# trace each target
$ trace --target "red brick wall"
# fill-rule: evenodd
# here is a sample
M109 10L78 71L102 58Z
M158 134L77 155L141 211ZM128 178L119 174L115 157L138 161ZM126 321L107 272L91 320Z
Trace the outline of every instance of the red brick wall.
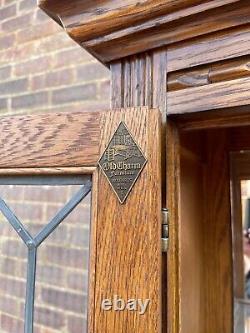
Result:
M37 269L36 280L34 333L86 333L88 280L89 237L90 223L90 196L89 194L38 248L37 257ZM26 286L27 264L27 247L0 212L0 333L24 333L24 310ZM34 238L44 227L78 190L80 186L8 186L0 185L0 195Z
M0 0L0 115L23 113L34 113L97 110L109 108L109 71L70 39L61 28L38 9L36 5L36 0ZM84 325L86 325L87 275L86 259L88 248L88 237L89 203L85 203L85 207L80 214L72 213L71 224L62 224L59 231L55 235L46 241L46 245L41 253L42 260L38 266L36 301L35 333L85 333ZM25 272L26 262L25 255L27 250L10 226L0 213L0 333L23 333L23 317L26 276ZM26 189L7 195L6 188L0 187L0 196L8 202L22 221L31 226L32 231L39 230L41 221L45 224L65 199L65 193L61 191L51 197L51 193L47 192L47 198L44 191L33 188L30 192Z
M61 28L37 8L36 0L0 0L0 114L12 113L49 112L58 112L80 110L93 110L103 108L109 108L109 70L99 63L89 54L69 38Z

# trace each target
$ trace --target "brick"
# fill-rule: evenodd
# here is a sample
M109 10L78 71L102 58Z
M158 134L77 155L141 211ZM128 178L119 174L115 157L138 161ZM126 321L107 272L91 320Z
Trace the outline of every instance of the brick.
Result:
M96 90L96 85L94 84L87 84L85 85L81 85L69 87L61 89L55 90L52 93L52 100L53 104L60 104L73 102L87 100L91 99L95 99L97 93Z
M56 23L51 20L46 23L46 29L44 25L44 24L35 25L35 26L30 25L26 28L17 32L17 42L19 43L23 43L36 40L53 34L57 32L61 28L57 27Z
M9 277L2 277L1 275L0 280L0 290L6 295L14 296L22 299L25 297L26 291L26 284L24 281L12 279Z
M24 194L24 200L29 201L37 201L41 203L66 203L66 201L68 197L68 186L37 186L31 185L33 186L29 186L25 187Z
M84 204L86 205L80 205L75 208L71 213L70 215L70 219L71 223L75 223L81 225L89 226L90 224L90 206L88 206L86 201L87 197L84 200ZM91 195L87 196L90 197L90 196Z
M59 265L63 267L69 267L76 268L87 269L88 265L88 256L89 254L87 250L80 249L76 249L49 245L51 246L46 246L46 259L49 260L49 263L53 263Z
M55 63L55 67L64 67L66 66L79 64L81 63L93 61L94 58L89 53L78 46L76 46L72 49L71 49L57 53Z
M81 293L84 292L87 294L88 290L88 277L85 271L85 274L84 272L78 273L74 271L69 271L68 273L67 282L67 286L72 289L77 290L79 290Z
M11 74L11 66L6 66L1 68L0 69L0 81L5 80L9 78Z
M85 332L87 331L87 322L85 318L74 316L69 315L68 318L68 322L67 327L68 329L68 333Z
M23 195L23 199L26 201L37 201L41 203L48 201L48 193L50 188L46 186L37 186L34 185L30 186L26 186Z
M40 9L38 7L35 13L35 22L45 22L50 20L49 16Z
M58 58L58 54L62 54L57 51L64 49L64 50L64 51L61 51L63 54L69 52L65 50L70 47L72 51L72 47L76 48L74 41L69 38L67 34L63 31L46 37L39 40L39 46L36 50L40 53L45 53L55 51L57 52L56 61L58 61L57 56ZM67 66L67 61L66 64Z
M13 259L9 257L7 258L1 258L0 263L0 270L1 274L5 274L7 275L14 276L16 273L16 269L18 266L18 261L17 259Z
M48 87L51 87L65 85L70 85L73 81L74 77L74 73L73 69L67 69L63 70L49 73L46 75L45 81L45 85Z
M8 5L14 2L16 2L16 0L2 0L2 3L5 3L3 4Z
M54 310L46 309L48 308L38 307L38 305L35 309L35 322L38 324L44 325L44 326L53 328L58 330L63 328L64 325L65 327L65 318L64 314Z
M78 246L86 248L89 248L89 237L90 239L89 231L87 228L73 227L71 227L69 233L69 237L72 244L74 244L74 246ZM89 215L90 215L90 211L89 210ZM90 220L90 216L89 217L89 222Z
M1 244L1 248L0 246L1 252L2 254L7 256L10 257L24 258L22 259L26 258L27 252L26 246L25 245L22 241L22 240L18 238L17 240L10 240L2 241Z
M28 84L28 80L26 79L20 79L16 80L9 81L1 83L0 84L0 95L14 95L12 94L23 92L27 90Z
M40 222L43 221L43 205L37 203L17 202L13 203L11 203L11 207L15 213L21 220L26 221L32 221L33 224L35 220Z
M68 246L69 244L69 236L67 231L68 229L66 224L66 220L64 221L63 221L61 225L57 227L55 231L51 234L47 242L47 243L56 245L57 244L61 246ZM45 220L49 222L55 215L55 214L57 211L50 216Z
M24 186L10 186L12 185L6 186L2 185L0 188L1 188L0 192L1 194L4 198L5 199L9 201L18 200L22 200L23 198L23 192Z
M14 62L20 63L25 61L27 60L32 62L31 57L35 52L35 44L33 43L25 43L27 44L16 45L16 47L12 49L12 58Z
M87 302L87 298L86 295L81 295L65 291L61 291L50 288L44 288L46 287L42 288L42 300L46 303L54 306L60 309L66 310L82 314L86 313Z
M46 110L46 112L55 112L53 113L62 112L88 112L92 111L94 112L102 110L106 110L109 109L109 105L108 107L107 104L102 103L102 101L97 101L87 100L89 101L84 101L84 103L80 102L82 103L77 102L70 104L66 104L62 105L58 104L53 106L49 106ZM87 198L85 198L84 201L87 200Z
M32 91L36 90L40 90L46 88L45 81L45 76L44 74L40 74L40 75L35 76L31 78L31 87Z
M109 78L110 72L105 66L97 63L89 63L91 64L87 64L80 66L78 66L77 71L77 80L82 81L94 81L106 78Z
M11 5L6 7L1 8L0 11L0 20L2 21L6 19L15 15L16 13L16 4Z
M98 98L102 100L108 96L110 96L110 81L108 80L103 82L102 82L99 87L98 94Z
M33 54L35 45L33 44L26 44L22 45L9 48L3 47L0 52L0 64L4 64L9 65L10 63L13 67L15 66L11 63L14 62L21 62L30 59L30 55ZM0 39L0 45L1 43L1 37ZM14 41L13 44L14 46Z
M5 50L13 46L14 46L15 40L15 35L13 34L9 35L5 35L2 37L0 37L0 50ZM6 58L6 55L3 51L3 54ZM10 59L6 59L6 61L8 60Z
M19 333L24 331L24 324L22 320L16 318L3 314L1 314L0 321L1 326L1 330L5 330L7 332L15 333Z
M48 328L44 327L44 328L40 326L36 326L36 323L34 326L34 333L55 333L55 332L52 328L52 330Z
M0 215L0 233L1 237L4 236L8 236L9 238L9 235L11 228L8 223L7 219L2 215L2 212Z
M17 316L20 314L20 310L18 301L15 299L11 298L8 296L2 294L0 298L0 312L4 312L5 314L9 314L13 316Z
M2 27L3 31L9 32L18 30L23 28L29 25L32 17L31 14L26 14L26 15L15 17L6 21L2 23Z
M0 110L8 109L7 108L7 99L0 99Z
M16 239L16 233L7 220L0 212L0 235L3 236L7 236L8 238L12 238Z
M48 93L46 92L42 92L38 93L28 94L25 95L12 98L11 103L12 108L16 109L29 108L35 107L37 106L46 105L48 101Z
M41 282L50 284L52 286L57 286L66 287L66 278L65 269L50 265L40 264L39 260L38 262L37 271L37 282Z
M36 1L32 0L22 0L19 5L19 9L20 11L29 9L28 10L35 8L37 5Z
M47 57L42 57L27 61L26 62L17 64L14 69L14 74L17 76L25 76L29 74L36 74L40 72L43 72L49 69L50 65L50 58L46 56Z
M45 224L43 223L44 224L40 223L37 223L33 221L30 222L32 223L27 223L26 221L25 226L27 229L31 234L31 235L35 236L36 235L44 228ZM41 218L42 220L42 215Z

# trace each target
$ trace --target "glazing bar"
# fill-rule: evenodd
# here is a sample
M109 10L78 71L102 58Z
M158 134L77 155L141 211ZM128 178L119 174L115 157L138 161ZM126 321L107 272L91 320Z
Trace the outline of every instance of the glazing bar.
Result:
M26 293L25 314L25 327L24 332L27 333L33 333L34 310L34 308L35 288L36 266L36 258L37 250L35 246L30 246L32 247L28 247L28 263L27 276Z
M56 228L71 212L88 194L91 190L92 185L90 181L88 181L68 202L55 216L42 230L34 239L34 241L37 248Z
M0 210L12 226L14 229L24 242L27 245L28 242L33 242L33 238L32 237L20 221L11 210L7 205L4 200L0 199Z

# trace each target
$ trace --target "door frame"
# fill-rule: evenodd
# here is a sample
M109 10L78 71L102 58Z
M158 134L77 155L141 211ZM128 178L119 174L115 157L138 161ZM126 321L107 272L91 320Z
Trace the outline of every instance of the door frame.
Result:
M232 233L233 249L234 253L233 256L235 260L233 265L234 271L234 296L237 298L243 298L245 293L244 288L244 279L242 274L241 282L239 281L240 275L243 271L243 259L242 228L242 204L241 185L241 181L250 179L250 172L248 167L250 164L250 150L246 150L241 152L231 152L230 156L231 176L231 184L232 206ZM238 258L238 260L235 259Z
M136 332L161 333L161 184L161 116L158 109L150 109L146 107L135 108L96 112L84 112L36 115L6 116L1 118L0 129L0 149L1 153L0 170L0 176L43 175L59 175L88 174L92 175L92 217L91 226L88 309L88 333L115 332ZM137 180L124 204L120 203L105 176L98 166L98 161L122 120L125 123L133 138L147 158L147 163ZM101 306L102 299L112 299L116 295L125 300L132 299L151 299L146 313L142 315L135 311L125 311L118 313L114 311L104 311Z

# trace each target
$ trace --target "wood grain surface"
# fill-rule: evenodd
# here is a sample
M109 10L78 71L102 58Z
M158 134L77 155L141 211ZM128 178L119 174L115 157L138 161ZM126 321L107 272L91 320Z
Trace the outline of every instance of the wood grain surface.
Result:
M129 35L127 31L121 38L118 33L113 33L111 37L109 36L100 37L97 39L86 42L82 42L82 46L85 47L95 54L100 55L101 59L104 63L109 63L110 61L137 53L144 52L150 49L170 45L182 41L214 32L244 24L250 23L250 4L248 7L244 3L238 4L230 5L216 9L216 13L212 10L197 14L179 21L175 21L163 25L156 23L154 27L143 31L134 26L134 32Z
M167 282L168 310L167 314L168 318L167 323L167 330L163 331L169 333L180 333L180 313L179 309L181 297L180 288L180 249L179 236L180 214L180 143L178 131L174 123L168 120L167 127L167 161L168 165L167 170L167 206L170 212L169 221L169 248L167 258L167 264L168 266L166 284Z
M166 154L164 153L166 150L166 98L167 96L165 91L167 76L167 50L156 50L151 52L122 59L111 64L111 105L113 109L123 107L148 106L151 108L159 108L162 116L161 136L162 158L161 164L162 170L162 206L166 208ZM162 316L162 329L164 333L167 329L168 307L167 301L168 299L167 268L167 255L163 255L162 260L162 313L158 315Z
M239 0L228 0L224 1L218 0L210 1L203 3L199 0L196 5L194 4L190 7L179 9L173 6L171 12L167 13L156 18L145 20L145 22L140 22L140 24L133 24L129 26L125 29L116 31L114 32L98 38L90 40L86 45L90 46L94 46L102 42L111 42L112 40L116 40L121 39L128 35L132 35L136 32L147 32L151 29L154 29L156 26L165 25L175 21L180 20L199 13L212 9L218 8L227 4L234 3ZM185 4L184 0L182 4Z
M180 114L195 112L207 111L217 109L221 109L229 107L234 107L248 105L250 104L250 77L246 77L244 78L211 84L182 90L174 91L167 93L167 111L169 115Z
M232 302L233 298L232 291L233 276L232 267L231 227L230 186L229 155L229 145L226 130L212 130L208 138L206 147L207 151L206 176L205 183L205 205L204 236L204 264L203 268L205 289L204 301L205 310L204 314L205 322L204 332L208 333L212 332L216 333L227 332L232 332L233 328L233 306Z
M170 232L169 255L169 270L168 289L169 313L171 320L168 327L168 332L185 333L211 333L232 332L233 323L232 288L232 264L230 200L230 181L228 157L230 149L230 134L227 129L196 131L182 133L178 130L173 122L169 121L167 129L169 146L167 150L168 156L168 191L168 204L170 208Z
M200 86L218 82L229 81L235 79L246 77L250 77L250 55L241 57L235 59L223 61L202 66L196 67L196 69L191 69L169 73L168 76L167 91L172 91L184 89L192 87Z
M209 129L216 128L225 128L232 127L230 128L238 127L242 131L244 130L244 126L250 125L250 120L249 107L247 106L243 108L234 108L230 109L220 110L218 115L218 111L213 111L182 115L174 117L175 122L178 127L182 130L186 131L195 130Z
M160 115L158 111L145 108L133 108L111 111L100 120L102 125L101 138L101 152L105 148L121 120L125 122L135 139L147 158L148 162L124 205L121 205L102 172L99 173L97 205L98 203L97 230L96 247L99 251L96 259L95 296L95 303L94 326L88 333L118 332L129 333L161 333L161 327L161 241L161 190L160 127ZM145 314L141 316L136 312L122 311L124 312L106 311L101 310L101 303L104 298L112 299L115 294L126 300L130 298L151 299L149 307Z
M81 45L98 58L101 62L106 63L134 54L147 51L151 49L168 45L213 32L249 23L250 5L242 0L216 0L212 1L190 0L142 0L135 2L131 0L123 1L82 1L76 0L69 2L65 0L61 1L55 0L39 0L39 6L55 20L64 27L67 32L77 43Z
M230 155L230 168L231 184L232 206L231 210L232 212L232 232L233 262L233 273L234 281L233 285L234 293L234 297L241 299L245 299L245 277L244 271L243 234L242 206L242 198L241 181L244 179L250 179L250 174L249 170L250 162L250 156L249 152L232 152Z
M0 164L0 168L11 168L58 167L95 166L99 158L100 126L100 113L96 112L85 113L77 112L79 113L34 115L30 115L7 117L2 117L0 124L0 149L1 155Z
M96 311L95 306L96 284L96 265L97 257L102 255L98 252L97 245L97 233L101 232L102 229L97 229L98 219L98 197L99 189L98 185L99 181L99 172L97 167L92 175L91 208L91 221L90 238L89 249L90 247L89 260L89 264L88 287L88 319L87 323L88 327L87 333L95 333L95 323L96 317L95 319Z
M53 168L47 167L39 167L41 168L35 167L30 168L26 167L28 168L7 168L9 169L0 168L0 176L19 176L30 175L28 176L35 175L70 175L76 175L93 174L95 171L96 167L51 167Z
M179 284L180 295L181 294L179 307L180 309L180 315L179 324L181 333L199 333L203 332L204 323L203 310L205 301L202 302L205 287L203 277L204 258L203 253L204 236L203 231L204 212L203 201L203 188L201 185L203 177L203 172L204 166L201 158L191 151L182 147L180 159L180 182L181 186L179 236L179 247L180 259L179 273L180 277Z
M79 35L84 40L88 40L100 35L129 26L137 22L141 22L162 14L185 7L197 4L202 0L140 0L136 2L133 0L128 0L124 1L120 0L112 1L108 0L98 1L82 1L76 0L69 2L66 0L40 0L38 5L42 8L52 13L57 13L61 18L65 26L66 27L71 29L73 34ZM231 2L235 2L237 0L231 0Z
M162 114L163 118L166 114L166 95L164 88L167 84L167 50L159 50L156 51L130 57L111 63L110 67L111 71L111 104L112 108L123 107L127 107L146 106L154 108L159 108Z
M250 25L244 25L239 27L223 30L216 33L205 35L199 38L170 46L168 50L168 72L189 68L201 65L238 57L250 54Z

